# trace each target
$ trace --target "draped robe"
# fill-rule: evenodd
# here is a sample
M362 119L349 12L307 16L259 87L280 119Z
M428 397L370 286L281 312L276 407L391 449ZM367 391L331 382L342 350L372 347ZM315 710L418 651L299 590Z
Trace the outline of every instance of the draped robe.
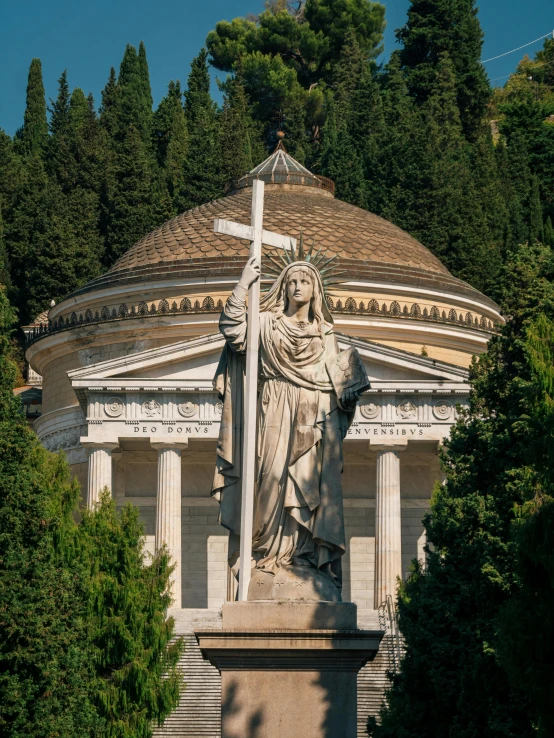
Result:
M256 567L274 574L278 568L294 565L317 567L330 575L340 587L340 558L345 551L345 540L341 480L343 462L341 445L353 415L339 408L325 365L327 359L339 352L331 324L326 323L323 337L316 322L301 326L281 314L267 311L260 314L259 381L257 412L257 458L252 557ZM220 523L230 530L229 560L234 572L238 567L238 556L240 528L244 361L247 331L246 290L239 285L228 300L220 319L220 329L227 342L213 383L224 401L212 495L220 501Z

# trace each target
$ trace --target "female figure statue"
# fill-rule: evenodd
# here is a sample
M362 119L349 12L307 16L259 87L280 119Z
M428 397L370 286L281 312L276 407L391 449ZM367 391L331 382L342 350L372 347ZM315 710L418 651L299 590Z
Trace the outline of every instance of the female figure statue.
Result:
M257 418L257 462L253 534L253 568L248 599L305 599L340 600L341 574L340 560L345 550L345 540L341 484L342 443L352 419L359 391L346 389L339 398L334 389L328 368L339 352L331 315L326 304L322 279L317 268L309 262L296 261L287 265L260 304L259 388ZM220 330L227 341L214 383L224 403L212 494L220 501L220 523L230 530L229 559L233 571L237 571L240 527L242 423L242 387L247 329L246 299L250 285L260 277L260 263L250 258L220 317Z

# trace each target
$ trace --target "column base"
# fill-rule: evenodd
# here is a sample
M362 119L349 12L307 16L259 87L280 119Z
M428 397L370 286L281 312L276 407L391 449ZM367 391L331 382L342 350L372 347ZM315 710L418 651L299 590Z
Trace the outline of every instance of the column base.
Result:
M357 675L360 669L376 656L383 633L379 631L365 631L356 629L356 606L351 603L257 602L226 603L223 608L223 630L205 630L195 632L203 655L220 670L222 681L222 738L279 738L297 736L304 738L356 738L357 722Z

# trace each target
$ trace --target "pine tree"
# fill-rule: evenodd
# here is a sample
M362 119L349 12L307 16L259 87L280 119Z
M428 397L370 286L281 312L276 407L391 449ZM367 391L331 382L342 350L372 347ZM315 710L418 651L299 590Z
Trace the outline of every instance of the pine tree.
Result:
M101 728L87 694L93 677L86 640L82 582L78 565L66 561L63 550L68 531L74 524L72 515L78 492L77 484L70 481L68 468L62 458L47 452L27 425L19 399L13 396L13 384L17 370L10 357L11 347L10 338L14 316L4 292L0 289L0 607L2 614L0 621L0 733L7 738L44 738L55 735L64 738L86 737Z
M48 133L45 94L42 75L42 67L40 59L34 58L31 63L29 71L26 95L26 106L23 126L17 133L17 138L20 150L26 154L40 152L46 144Z
M177 706L182 678L176 668L183 647L182 638L172 642L174 624L173 619L166 619L165 613L171 602L167 587L171 569L166 551L158 552L150 562L145 559L143 528L138 518L138 509L129 505L116 514L115 504L107 490L96 511L85 511L75 539L73 555L80 560L86 573L88 604L87 622L90 653L97 680L93 685L92 698L105 727L103 733L108 738L151 738L154 723L160 723Z
M184 165L183 183L175 199L178 211L186 210L215 199L223 194L224 184L224 174L221 166L220 131L216 106L210 95L210 81L207 63L207 51L204 48L192 62L185 99L185 113L189 135L189 149Z
M407 22L397 33L397 39L403 45L399 55L407 74L409 88L419 104L424 103L433 94L437 82L436 69L443 54L448 52L453 64L456 88L456 98L465 135L473 140L479 131L490 94L490 89L485 70L480 61L483 38L483 34L478 18L475 0L411 0Z

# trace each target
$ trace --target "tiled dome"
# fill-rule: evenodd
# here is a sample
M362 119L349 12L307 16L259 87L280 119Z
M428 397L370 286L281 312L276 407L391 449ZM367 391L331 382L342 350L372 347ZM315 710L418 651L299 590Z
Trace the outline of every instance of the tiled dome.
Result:
M314 239L317 248L344 259L409 267L444 275L450 274L437 258L418 241L391 223L367 211L333 198L329 193L316 188L285 184L266 186L264 213L264 227L275 232L298 237L301 230L309 244ZM245 187L230 195L183 213L161 225L138 242L115 263L108 274L114 276L119 272L163 264L173 266L182 261L191 259L248 256L249 243L230 236L214 233L214 220L218 218L250 224L251 190Z

